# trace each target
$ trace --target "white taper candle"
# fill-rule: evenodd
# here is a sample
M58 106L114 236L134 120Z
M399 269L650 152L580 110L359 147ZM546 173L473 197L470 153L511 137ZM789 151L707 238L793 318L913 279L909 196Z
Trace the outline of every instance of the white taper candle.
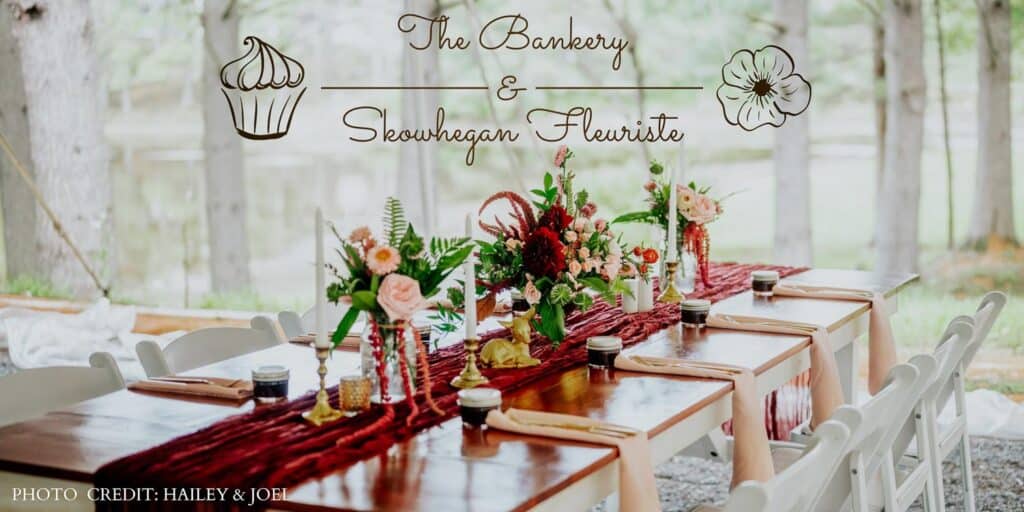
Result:
M327 336L326 317L326 297L323 232L323 217L322 210L318 207L316 211L315 233L316 245L315 267L316 305L316 333L315 346L318 348L325 348L329 347L329 340Z
M676 192L676 178L674 173L672 173L669 183L668 212L667 210L668 222L667 245L666 262L672 262L677 261L677 222L678 212L677 207L678 195Z
M475 270L472 252L465 261L464 266L464 272L465 286L464 290L465 316L465 335L466 339L472 339L476 337L477 318L476 303ZM466 236L472 241L473 239L475 219L473 214L469 213L466 217Z

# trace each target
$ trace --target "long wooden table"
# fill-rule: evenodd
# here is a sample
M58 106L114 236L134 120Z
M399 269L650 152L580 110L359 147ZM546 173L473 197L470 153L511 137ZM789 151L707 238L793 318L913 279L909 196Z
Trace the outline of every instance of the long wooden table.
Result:
M429 511L584 510L616 491L618 465L615 451L606 447L463 428L458 417L391 448L387 453L287 490L287 501L275 503L275 508L290 510L376 510ZM255 407L251 401L237 406L123 390L0 429L0 508L10 505L13 487L73 487L79 490L78 503L50 503L46 508L92 508L85 496L96 470L110 461L157 445ZM706 436L730 417L731 384L722 381L594 370L583 367L555 373L504 398L506 406L583 415L644 429L649 435L655 465L688 447L703 446L714 454L714 439ZM707 329L698 334L675 325L629 350L748 366L755 370L761 392L773 390L808 368L808 337ZM868 304L858 302L793 298L757 299L747 292L714 304L713 311L793 320L827 326L845 373L853 375L856 358L854 340L866 331ZM287 344L216 363L187 373L206 376L244 377L255 365L286 364L292 371L290 394L294 398L316 387L315 361L309 348ZM868 272L813 270L793 277L811 283L871 287L893 296L917 276L880 276ZM358 354L337 351L329 363L331 380L358 371Z

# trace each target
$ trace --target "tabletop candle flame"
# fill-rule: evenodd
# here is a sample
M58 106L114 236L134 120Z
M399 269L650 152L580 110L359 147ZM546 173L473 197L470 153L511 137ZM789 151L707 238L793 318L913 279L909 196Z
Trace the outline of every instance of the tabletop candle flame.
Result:
M464 276L465 330L465 335L466 339L472 339L476 337L477 318L476 307L475 276L475 270L472 252L466 259L464 263ZM466 236L472 241L473 237L474 215L470 212L466 217Z

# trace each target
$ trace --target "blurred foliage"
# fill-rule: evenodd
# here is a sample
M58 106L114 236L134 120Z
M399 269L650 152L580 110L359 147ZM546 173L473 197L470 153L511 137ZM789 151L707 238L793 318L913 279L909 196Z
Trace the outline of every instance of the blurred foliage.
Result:
M300 301L283 300L278 297L267 297L251 291L244 292L222 293L214 293L206 295L200 300L198 307L202 309L227 310L237 310L259 312L297 311L301 314L304 310Z
M30 296L31 297L49 298L66 299L71 297L70 292L52 284L51 282L34 277L25 275L21 275L9 280L0 282L0 290L5 294Z

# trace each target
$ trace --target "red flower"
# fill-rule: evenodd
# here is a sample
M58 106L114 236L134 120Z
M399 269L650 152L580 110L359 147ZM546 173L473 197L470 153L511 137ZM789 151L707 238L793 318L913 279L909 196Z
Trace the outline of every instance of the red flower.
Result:
M523 250L523 259L526 270L537 278L546 276L553 278L566 267L565 254L565 247L561 242L557 233L547 227L540 227L531 233L525 242Z
M634 246L633 252L634 256L638 257L642 256L643 250L644 249L640 246L636 246L635 248Z
M652 264L657 262L659 257L658 251L653 248L648 248L643 251L643 260L647 263Z
M564 207L559 204L555 204L545 211L539 220L538 226L547 228L556 233L560 233L573 222L573 217L569 215Z

